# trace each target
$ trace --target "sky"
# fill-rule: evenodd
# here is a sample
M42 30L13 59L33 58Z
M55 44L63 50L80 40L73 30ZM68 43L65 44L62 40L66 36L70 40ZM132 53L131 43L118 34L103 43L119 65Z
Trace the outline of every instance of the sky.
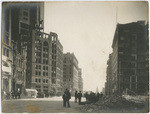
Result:
M53 32L57 33L60 41L63 46L63 53L69 52L74 53L79 63L79 67L82 68L83 86L84 91L94 91L95 93L97 86L100 93L105 85L106 79L106 74L107 62L109 55L112 51L112 43L117 23L123 24L133 22L140 20L148 20L148 2L104 2L100 1L92 2L91 1L87 2L80 1L72 2L74 1L64 2L65 1L57 2L59 1L53 2L45 2L44 13L44 32L48 33Z

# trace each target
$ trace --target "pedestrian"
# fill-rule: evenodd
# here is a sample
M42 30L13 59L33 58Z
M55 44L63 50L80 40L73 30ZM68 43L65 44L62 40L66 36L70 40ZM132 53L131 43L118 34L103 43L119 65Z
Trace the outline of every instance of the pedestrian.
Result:
M78 94L76 90L75 93L75 103L77 103Z
M70 106L69 100L71 99L71 95L68 89L67 88L65 92L66 96L66 102L68 106L69 108Z
M66 96L65 91L62 97L63 99L63 106L66 107Z
M18 99L20 99L20 94L21 94L19 90L17 93Z
M81 90L78 94L79 104L80 106L81 102L81 99L82 95Z
M17 99L17 91L15 91L14 95L15 93L15 99Z

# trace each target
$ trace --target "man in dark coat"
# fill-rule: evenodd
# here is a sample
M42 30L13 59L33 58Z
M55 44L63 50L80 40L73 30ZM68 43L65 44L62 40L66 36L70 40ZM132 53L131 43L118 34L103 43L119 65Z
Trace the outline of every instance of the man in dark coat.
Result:
M75 93L75 103L77 103L78 94L76 90Z
M65 91L62 97L63 99L63 106L66 107L66 96Z
M66 102L68 105L69 108L70 106L69 100L71 99L71 95L69 91L69 90L66 89L65 93L66 95Z
M79 104L80 106L81 102L81 99L82 95L81 90L78 94Z

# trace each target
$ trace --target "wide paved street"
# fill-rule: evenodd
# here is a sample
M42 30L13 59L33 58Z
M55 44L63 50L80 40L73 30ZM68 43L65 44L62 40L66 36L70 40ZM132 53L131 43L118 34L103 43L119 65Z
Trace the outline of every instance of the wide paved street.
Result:
M67 108L63 107L63 102L61 97L54 97L52 98L44 98L28 99L22 99L12 100L8 100L2 101L2 112L9 113L58 113L62 112L67 113L79 113L80 111L81 110L77 109L83 105L78 105L78 103L74 103L74 97L72 97L72 99L70 101L71 108ZM82 101L85 101L85 98L82 98Z

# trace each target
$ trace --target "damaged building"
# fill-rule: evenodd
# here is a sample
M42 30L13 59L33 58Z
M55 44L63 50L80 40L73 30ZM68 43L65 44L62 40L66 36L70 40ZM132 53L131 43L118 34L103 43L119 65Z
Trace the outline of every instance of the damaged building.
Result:
M112 54L111 55L112 61L112 65L108 64L108 70L111 69L112 72L111 73L107 73L109 78L110 77L112 78L108 79L107 80L106 85L111 85L113 82L113 86L110 87L112 88L106 87L106 88L109 94L112 93L117 93L124 94L122 93L133 94L147 94L149 89L149 75L147 65L148 53L147 55L148 49L148 24L144 21L137 21L139 22L135 22L126 24L117 24L117 26L114 37L112 46L113 50ZM107 81L111 79L113 78L113 80L111 81ZM111 72L109 71L107 71L107 72Z

